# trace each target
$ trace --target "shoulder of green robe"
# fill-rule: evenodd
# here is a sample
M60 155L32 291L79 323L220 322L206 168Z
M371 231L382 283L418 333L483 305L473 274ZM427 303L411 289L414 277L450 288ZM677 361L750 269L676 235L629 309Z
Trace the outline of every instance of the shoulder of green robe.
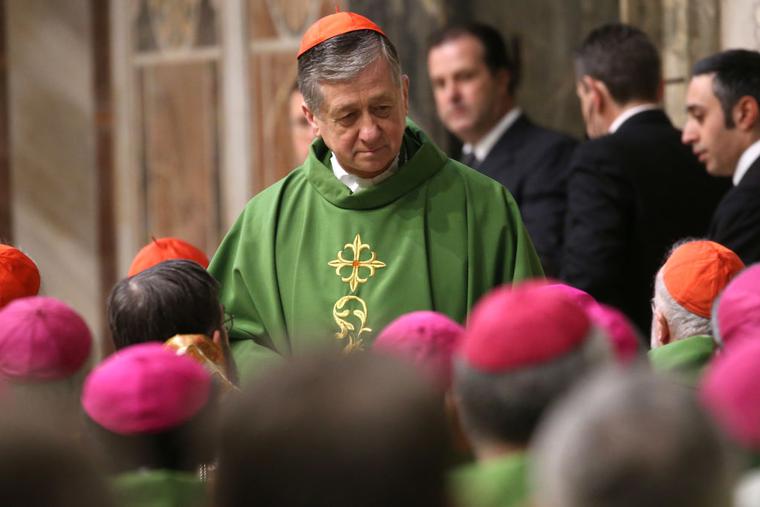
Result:
M527 472L528 464L526 454L513 454L487 461L473 463L459 467L449 474L449 488L458 505L465 505L471 507L516 507L524 505L529 496L529 492Z
M671 372L677 375L689 385L696 385L704 369L712 358L716 349L716 345L712 336L697 335L672 342L666 345L648 351L648 357L653 370L664 372Z
M407 118L407 124L406 135L409 136L421 145L426 144L432 145L441 155L447 161L436 176L437 178L456 178L461 182L464 189L478 197L474 202L486 202L483 204L488 204L487 199L483 199L483 195L490 193L504 200L512 205L516 205L511 194L503 185L491 178L449 157L442 152L420 127L417 126L411 119Z

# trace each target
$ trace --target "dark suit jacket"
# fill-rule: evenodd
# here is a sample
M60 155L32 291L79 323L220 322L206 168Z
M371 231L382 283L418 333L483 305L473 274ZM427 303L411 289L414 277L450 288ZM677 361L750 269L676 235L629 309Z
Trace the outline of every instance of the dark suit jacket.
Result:
M715 241L725 245L737 253L746 264L760 261L760 157L752 164L737 186L731 189L722 199L713 217L710 227L709 237Z
M504 185L514 197L519 207L523 220L541 260L546 274L550 276L558 276L562 241L566 197L565 192L568 165L577 142L569 137L535 125L522 113L512 126L508 128L476 169Z
M681 143L680 134L662 110L650 110L636 114L623 123L615 133L586 142L578 147L572 162L568 184L568 203L562 271L562 279L574 286L588 292L599 301L620 308L648 338L651 322L650 301L653 295L653 279L673 243L685 237L705 237L713 211L729 185L729 180L710 177L687 146Z

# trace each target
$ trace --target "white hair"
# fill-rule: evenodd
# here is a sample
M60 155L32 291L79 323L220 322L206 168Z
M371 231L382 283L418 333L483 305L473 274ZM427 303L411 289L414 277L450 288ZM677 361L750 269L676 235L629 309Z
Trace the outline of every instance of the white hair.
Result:
M655 280L655 291L654 300L655 310L659 310L664 316L668 323L672 340L678 340L698 335L712 336L711 319L700 316L693 313L683 307L673 299L664 283L663 279L662 270L657 273Z

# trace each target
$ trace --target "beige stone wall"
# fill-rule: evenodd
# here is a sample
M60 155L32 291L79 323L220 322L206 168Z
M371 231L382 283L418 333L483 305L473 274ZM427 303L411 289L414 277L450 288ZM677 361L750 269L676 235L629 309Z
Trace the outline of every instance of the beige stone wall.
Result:
M760 0L722 0L721 5L722 12L721 23L721 44L723 48L743 48L760 50Z
M93 117L94 108L90 30L90 2L86 0L18 0L6 2L9 87L10 148L13 188L12 197L14 242L38 262L42 275L42 293L63 299L83 315L93 332L99 335L102 324L97 235L95 144Z

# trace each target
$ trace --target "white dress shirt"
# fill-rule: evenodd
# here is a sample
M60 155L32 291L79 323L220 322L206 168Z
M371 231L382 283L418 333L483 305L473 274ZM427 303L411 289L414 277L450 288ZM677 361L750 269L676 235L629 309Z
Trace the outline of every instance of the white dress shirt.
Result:
M373 178L363 178L347 172L340 164L335 154L331 154L331 164L334 175L340 181L354 193L364 190L385 180L394 174L398 169L398 156L395 157L389 168Z
M521 112L520 108L514 108L507 113L501 119L481 140L474 144L466 143L462 149L462 153L466 155L473 153L478 161L482 162L487 156L506 130L511 127L520 116Z
M733 183L735 186L739 184L741 180L747 172L752 164L760 157L760 140L758 140L743 152L737 164L736 169L733 175Z
M646 103L629 108L619 114L611 124L608 131L611 134L617 131L622 124L627 120L638 113L650 110L660 109L659 105L652 103Z

